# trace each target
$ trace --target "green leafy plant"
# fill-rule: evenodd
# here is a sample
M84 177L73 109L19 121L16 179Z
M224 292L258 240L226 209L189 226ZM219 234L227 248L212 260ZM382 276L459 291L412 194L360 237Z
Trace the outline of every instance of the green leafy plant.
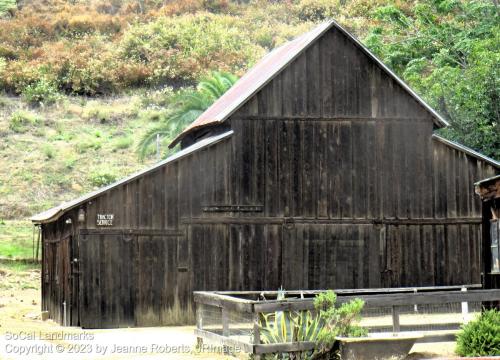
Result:
M462 326L461 330L457 335L457 346L456 351L458 355L470 357L475 356L500 356L500 311L491 308L491 310L483 311L478 318Z
M390 67L401 76L435 109L449 121L451 126L441 131L442 135L471 147L489 156L500 158L500 124L498 120L500 115L500 56L498 39L500 35L498 8L495 2L478 0L468 1L459 0L445 1L424 0L417 2L410 10L403 1L380 6L373 10L371 16L380 23L371 29L365 40L366 45L381 58Z
M26 86L22 93L23 98L31 105L35 106L44 105L49 105L55 103L60 97L56 86L51 82L43 78L42 78L35 83Z
M163 138L172 139L181 132L183 128L192 122L199 116L214 102L228 90L236 81L237 77L231 74L226 73L214 72L200 82L195 90L181 91L173 100L173 105L163 118L155 119L158 123L147 131L142 137L138 145L138 153L140 158L144 159L149 152L151 145L155 142L158 135Z
M54 158L56 154L56 151L53 146L49 144L45 144L43 147L43 152L46 158L47 159L49 160Z
M337 297L333 291L330 290L326 292L318 294L314 301L315 308L319 313L320 317L324 323L322 330L319 336L320 350L324 352L330 350L335 342L335 337L340 336L359 336L366 335L366 330L354 324L360 320L360 314L364 306L364 301L360 299L355 299L336 307Z
M301 0L297 5L297 9L298 17L303 20L310 21L324 21L325 19L332 18L338 13L338 10L341 5L339 0L334 1L330 0Z
M0 16L16 8L17 6L16 0L0 0Z
M309 341L316 342L324 324L318 315L312 315L311 311L289 312L281 312L262 314L260 321L261 331L260 333L262 342L266 344L277 343L281 343L301 341Z
M11 116L9 124L9 128L13 131L17 133L23 133L28 131L29 127L37 125L41 123L41 118L35 114L22 110L16 110Z
M132 137L124 136L126 137L121 137L117 139L114 143L114 150L123 150L128 148L132 146L133 142L133 141Z
M108 185L112 183L117 180L117 176L116 174L106 170L96 170L90 174L89 180L92 185L96 187L100 187Z

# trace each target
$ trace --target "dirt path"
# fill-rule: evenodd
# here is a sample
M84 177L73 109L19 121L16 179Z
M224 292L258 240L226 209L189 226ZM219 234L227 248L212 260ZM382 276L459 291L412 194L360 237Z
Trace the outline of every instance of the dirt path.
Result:
M196 340L191 326L179 327L136 328L99 330L87 330L71 327L62 327L52 321L41 321L40 316L40 294L39 289L40 273L39 269L15 269L7 267L0 267L0 359L134 359L141 358L198 359L210 359L219 360L229 358L218 353L223 349L215 347L206 347L200 352L195 348Z

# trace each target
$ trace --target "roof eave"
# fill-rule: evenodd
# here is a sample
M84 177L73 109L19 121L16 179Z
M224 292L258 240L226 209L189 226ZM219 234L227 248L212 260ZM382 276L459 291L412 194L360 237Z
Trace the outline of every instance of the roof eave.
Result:
M433 134L432 137L436 140L446 145L455 149L463 152L471 156L481 160L498 169L500 169L500 162L487 156L480 153L468 147L453 141L444 138L436 134Z

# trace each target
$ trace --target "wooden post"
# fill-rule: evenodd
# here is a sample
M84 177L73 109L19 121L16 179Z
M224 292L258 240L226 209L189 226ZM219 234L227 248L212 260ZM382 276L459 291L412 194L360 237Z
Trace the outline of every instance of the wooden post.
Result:
M196 303L196 326L198 330L202 330L203 328L203 317L202 310L203 304L199 303ZM197 348L201 350L201 349L203 345L203 338L201 337L197 337Z
M228 311L225 307L221 308L222 314L222 335L225 336L229 336L229 316Z
M257 312L253 314L253 345L258 345L261 343L260 338L259 319L259 313ZM256 360L260 360L261 358L259 354L254 354L253 359ZM254 353L255 351L255 346L254 348Z
M399 310L397 306L392 306L392 314L393 328L393 332L396 333L400 332L400 323L399 314Z
M462 318L464 323L466 323L469 321L469 317L468 312L469 314L468 306L468 302L461 302ZM467 290L468 289L464 287L460 290L463 292L466 292Z
M35 260L38 261L39 257L39 252L41 237L41 235L42 229L40 224L37 228L38 228L37 235L36 249L35 256Z

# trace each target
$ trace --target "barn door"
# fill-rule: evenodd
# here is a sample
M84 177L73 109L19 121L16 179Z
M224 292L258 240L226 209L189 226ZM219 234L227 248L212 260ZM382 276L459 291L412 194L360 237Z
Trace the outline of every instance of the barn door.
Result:
M134 326L134 314L133 310L134 304L134 266L133 259L135 236L131 236L115 233L113 234L80 234L79 239L80 262L79 291L79 315L81 328L112 328L122 326Z
M59 265L56 271L58 272L57 277L59 282L60 292L61 322L62 325L67 326L71 325L71 288L70 284L71 280L70 265L70 254L69 250L70 246L71 236L67 236L57 243L57 256Z
M287 290L310 289L334 289L380 287L380 281L378 245L376 234L371 225L317 224L297 224L292 225L288 224L283 224L282 271L283 287Z
M80 325L84 328L110 328L140 326L154 326L172 323L187 313L179 311L179 306L184 307L190 303L190 288L188 267L187 246L182 235L177 232L167 232L161 233L121 230L92 232L85 230L79 234L80 265L79 290Z

